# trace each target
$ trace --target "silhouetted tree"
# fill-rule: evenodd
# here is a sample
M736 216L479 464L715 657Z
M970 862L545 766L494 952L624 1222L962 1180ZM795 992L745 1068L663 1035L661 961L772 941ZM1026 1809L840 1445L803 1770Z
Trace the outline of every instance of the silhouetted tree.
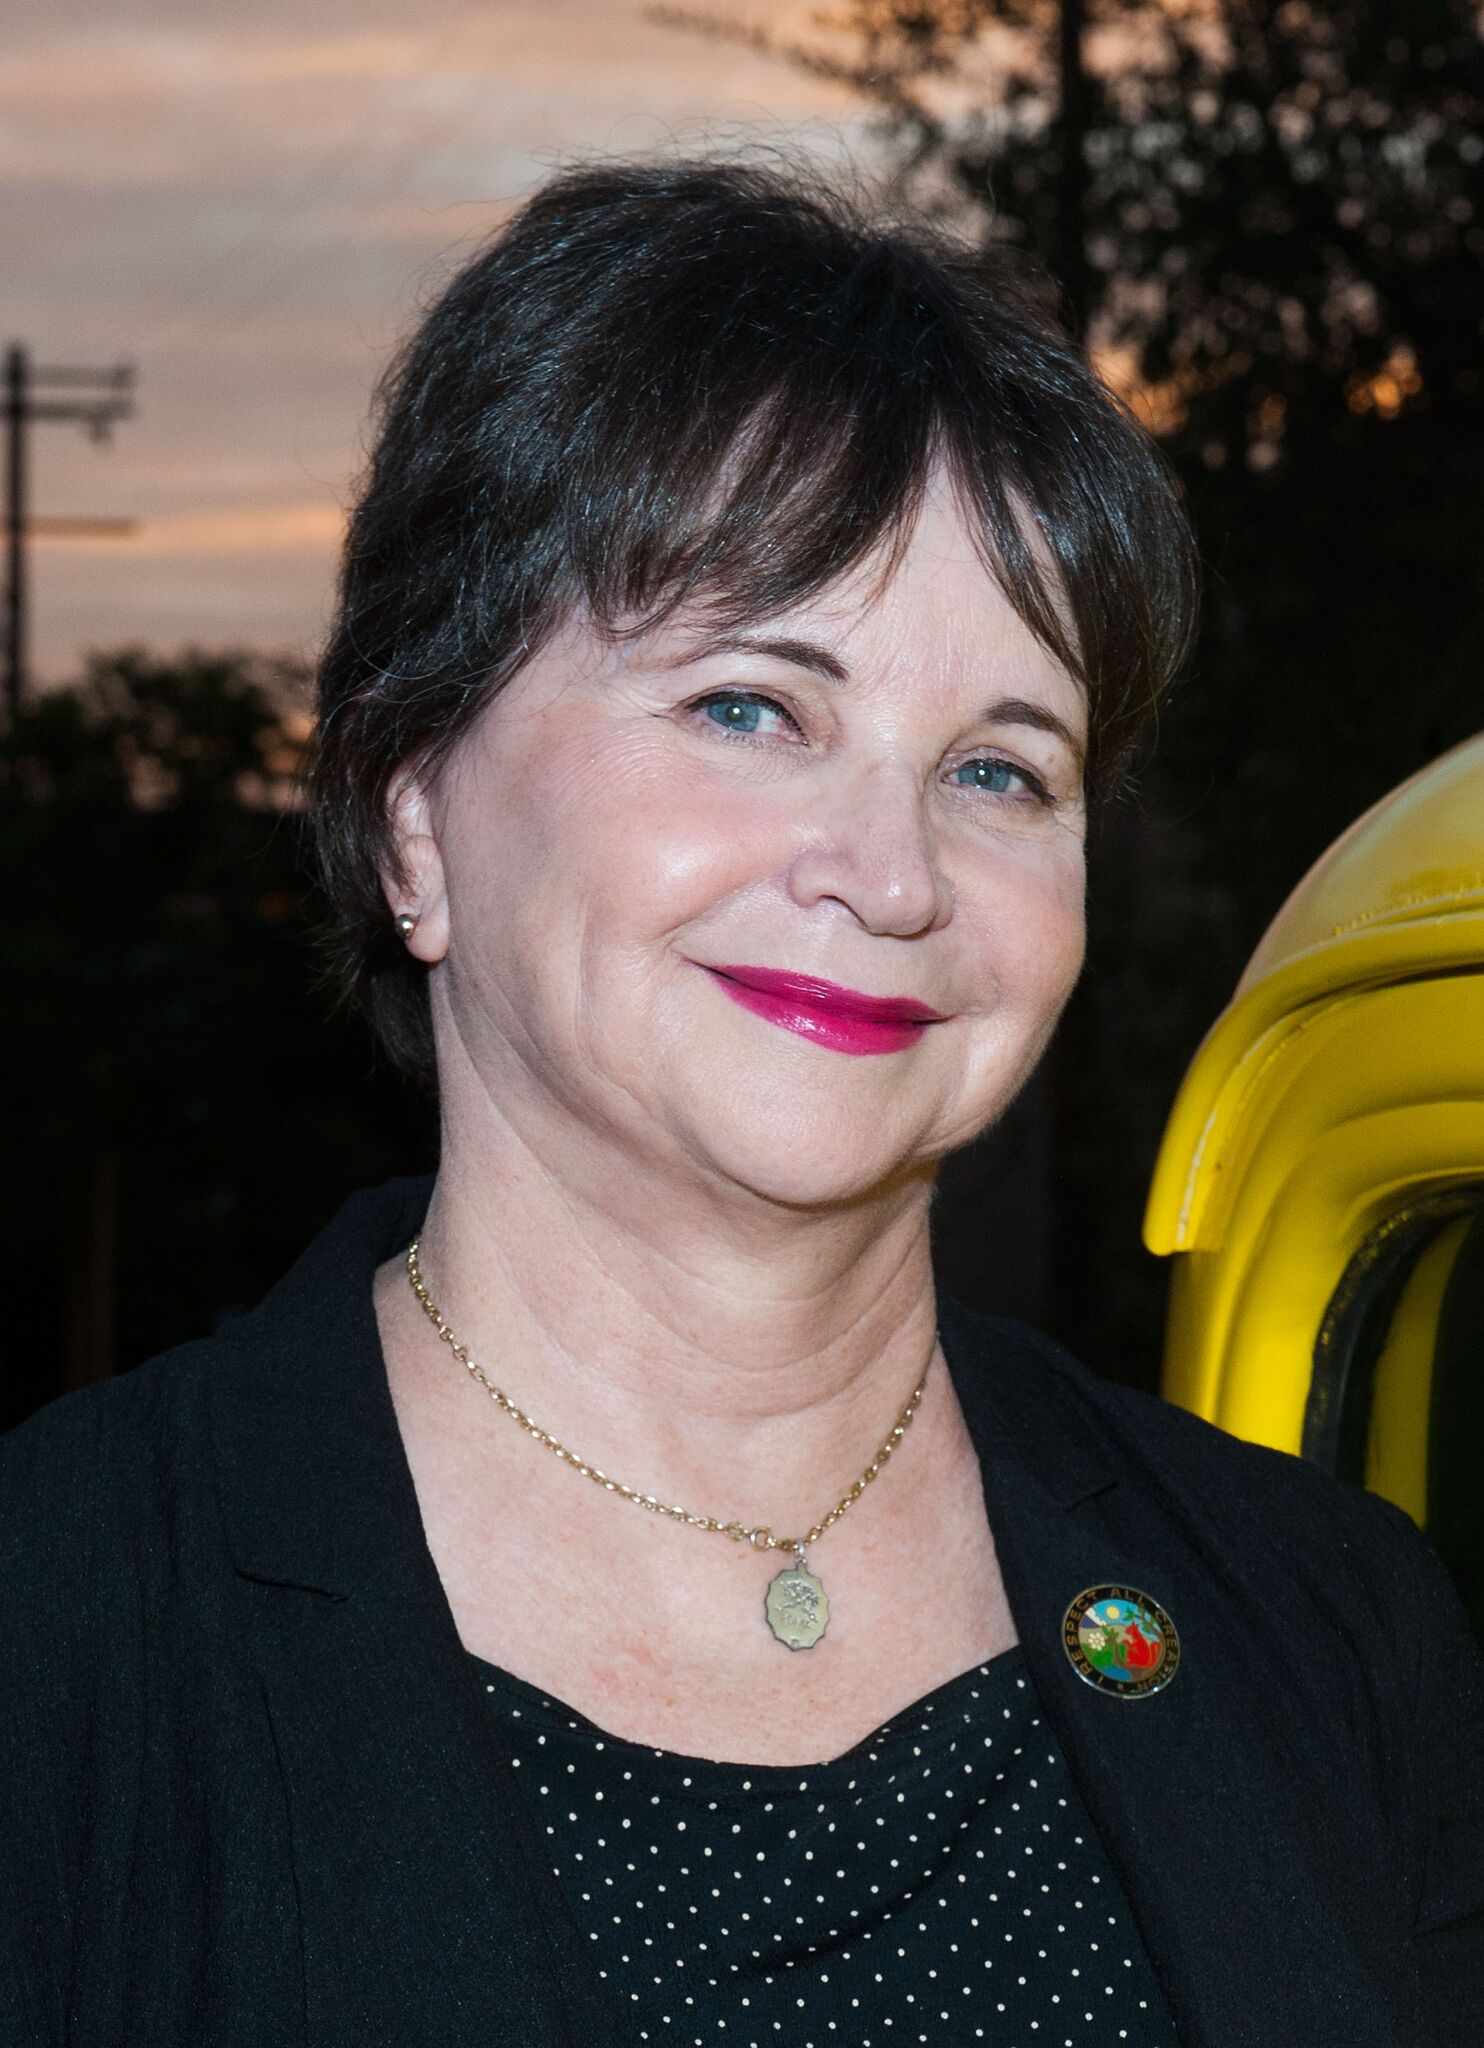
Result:
M426 1111L372 1064L369 1041L319 998L293 780L307 726L302 671L258 654L189 652L167 659L133 649L92 658L80 683L36 698L3 743L0 851L11 998L0 1009L0 1069L7 1075L6 1166L0 1200L8 1299L21 1323L0 1411L9 1422L63 1385L104 1376L175 1340L210 1329L223 1309L255 1299L349 1187L430 1156Z
M1047 270L1104 353L1126 352L1128 372L1180 449L1191 442L1212 467L1246 454L1263 470L1281 456L1291 416L1306 410L1381 415L1477 398L1481 259L1484 255L1484 50L1474 0L979 0L849 0L817 16L813 41L772 37L721 11L653 6L654 19L761 48L856 91L871 114L884 186L926 214L955 216L988 239L1014 242Z

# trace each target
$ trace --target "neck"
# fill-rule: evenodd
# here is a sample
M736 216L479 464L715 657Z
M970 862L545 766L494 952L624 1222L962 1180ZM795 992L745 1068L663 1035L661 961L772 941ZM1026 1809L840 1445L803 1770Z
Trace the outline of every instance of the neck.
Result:
M445 1319L489 1379L581 1459L691 1509L786 1526L814 1520L868 1463L935 1354L935 1302L928 1241L929 1177L918 1174L860 1201L812 1211L768 1201L745 1190L678 1183L671 1171L594 1148L590 1133L532 1132L483 1103L481 1115L447 1114L442 1168L422 1235L422 1276ZM401 1273L385 1284L409 1356L462 1402L470 1431L486 1427Z

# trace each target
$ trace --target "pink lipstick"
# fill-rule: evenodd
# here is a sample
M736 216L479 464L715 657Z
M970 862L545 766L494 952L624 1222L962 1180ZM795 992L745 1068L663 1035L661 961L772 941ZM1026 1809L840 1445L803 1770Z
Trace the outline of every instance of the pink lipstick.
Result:
M705 968L725 993L739 1004L775 1024L830 1049L853 1055L881 1054L901 1050L917 1042L929 1024L943 1020L941 1014L914 999L876 997L819 979L761 967L731 964Z

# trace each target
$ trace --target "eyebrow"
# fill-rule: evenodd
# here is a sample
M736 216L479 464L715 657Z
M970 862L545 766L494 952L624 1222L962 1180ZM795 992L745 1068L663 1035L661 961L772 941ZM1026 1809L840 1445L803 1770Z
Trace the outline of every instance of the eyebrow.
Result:
M715 637L687 650L667 667L688 665L718 654L742 652L764 655L813 672L831 681L845 685L851 678L846 664L832 651L818 643L794 638L738 634ZM1024 726L1044 732L1062 741L1080 766L1085 760L1085 746L1071 726L1054 711L1032 700L1010 697L993 700L981 710L978 722Z
M1085 760L1085 746L1071 726L1056 713L1036 702L1012 697L993 701L980 712L980 720L987 723L1021 725L1045 732L1061 740L1080 766Z
M745 634L732 634L714 637L684 651L670 666L683 666L718 654L739 652L761 654L816 673L833 682L844 684L849 680L849 668L832 651L815 642L789 637L774 637Z

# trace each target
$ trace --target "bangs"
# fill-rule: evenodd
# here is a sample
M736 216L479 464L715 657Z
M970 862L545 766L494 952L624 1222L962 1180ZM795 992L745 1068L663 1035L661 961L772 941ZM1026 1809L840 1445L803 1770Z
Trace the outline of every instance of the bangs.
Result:
M591 386L567 385L571 421L561 473L554 583L602 629L627 636L651 630L690 602L728 624L775 615L813 597L879 552L884 584L908 542L935 468L944 465L956 485L980 554L1024 622L1086 689L1093 683L1072 595L1092 566L1046 482L1058 461L1057 432L1023 387L993 374L993 339L915 250L886 242L842 261L815 260L764 292L745 242L730 275L723 251L710 255L706 293L648 297L642 276L633 280L634 316L645 305L642 384L630 386L610 359ZM1056 589L1043 573L1046 560L1056 564Z

